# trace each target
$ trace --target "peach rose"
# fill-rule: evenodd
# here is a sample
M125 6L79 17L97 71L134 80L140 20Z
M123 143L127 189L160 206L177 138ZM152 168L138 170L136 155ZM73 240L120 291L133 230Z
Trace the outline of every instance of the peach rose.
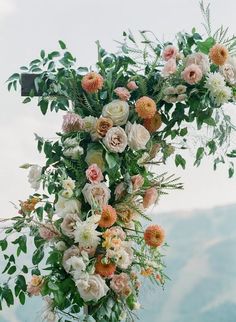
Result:
M127 84L127 88L132 91L138 89L138 87L135 81L129 81Z
M98 119L96 123L96 131L98 135L99 138L105 137L105 136L107 132L113 125L113 121L109 118L102 117Z
M164 60L167 61L173 58L176 59L177 53L178 55L178 50L175 46L171 45L169 45L165 47L163 51L163 54L162 55Z
M124 87L117 87L114 91L117 96L123 101L125 101L129 100L130 96L131 96L129 91Z
M110 199L110 190L106 185L105 183L92 184L86 183L82 191L85 201L87 201L92 207L94 204L94 203L100 206L101 207L108 204L108 200Z
M125 149L127 145L127 136L124 130L119 126L115 127L111 127L113 128L109 129L104 139L103 138L103 142L108 149L109 151L117 153L122 153Z
M128 274L124 273L120 273L122 274L114 274L111 281L110 286L113 291L118 294L122 294L124 290L125 289L126 289L129 283L129 278Z
M150 207L152 205L156 202L158 195L157 190L154 188L150 188L148 189L147 189L143 198L143 207L146 208Z
M33 275L30 282L28 284L27 288L27 292L28 292L30 296L38 296L40 294L44 281L42 276Z
M176 61L174 58L169 59L167 62L166 62L162 71L163 76L166 77L170 76L170 75L175 73L177 68Z
M92 183L97 184L95 183L99 183L104 180L104 179L101 169L96 165L98 164L91 164L86 171L86 176L88 180Z
M192 85L197 83L201 80L203 75L201 70L199 66L195 64L192 64L185 68L181 75L182 75L182 77L188 84Z

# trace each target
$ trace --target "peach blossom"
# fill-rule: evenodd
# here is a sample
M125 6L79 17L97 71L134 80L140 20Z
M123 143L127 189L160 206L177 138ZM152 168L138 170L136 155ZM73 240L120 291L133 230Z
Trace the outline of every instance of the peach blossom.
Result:
M143 207L146 208L150 207L152 205L156 202L158 195L157 190L153 187L148 189L147 189L143 198Z
M175 73L177 68L176 61L174 58L169 59L167 62L166 62L162 71L163 76L166 77L170 76L170 75Z
M144 178L141 175L137 174L139 175L135 175L131 177L131 181L133 186L133 190L136 191L143 186L144 182Z
M199 66L195 64L190 64L192 65L187 66L182 73L182 77L188 84L192 85L197 83L201 80L203 75L201 70Z
M124 87L118 87L114 90L115 93L121 100L125 101L129 100L130 96L131 96L129 91Z
M129 81L127 84L127 88L132 91L138 89L138 87L135 81Z
M86 171L86 176L88 180L92 183L94 183L96 184L101 182L104 178L101 170L97 165L98 164L91 164Z
M162 55L164 60L167 61L173 58L175 59L178 53L178 49L174 46L172 45L168 45L164 48L163 53Z

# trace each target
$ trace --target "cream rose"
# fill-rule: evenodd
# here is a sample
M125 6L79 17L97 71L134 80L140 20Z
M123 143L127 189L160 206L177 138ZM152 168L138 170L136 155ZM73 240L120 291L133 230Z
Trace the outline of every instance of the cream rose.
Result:
M127 145L127 136L123 128L119 127L113 127L107 132L105 137L103 140L103 142L108 149L109 151L117 153L122 153L125 149Z
M126 131L128 138L128 143L129 147L133 150L138 150L147 148L146 147L146 145L150 138L150 134L148 130L143 126L140 124L136 124L138 123L131 124L129 121L126 127Z
M76 281L76 285L78 289L80 295L83 300L87 302L90 301L97 301L104 296L105 296L109 289L105 282L106 281L102 279L100 275L96 274L94 275L89 275L88 279L86 280L80 279Z
M63 197L59 195L59 197L57 203L55 204L55 208L56 214L60 216L60 217L64 217L66 214L71 213L80 213L81 207L81 202L75 199L68 199Z
M129 106L127 102L117 99L118 100L114 100L110 103L104 106L103 109L102 114L104 117L112 119L114 125L124 125L127 121L129 114Z
M95 205L95 204L100 206L101 207L108 204L108 200L110 199L110 190L106 185L105 183L92 184L86 183L82 191L84 198L90 205L91 206Z

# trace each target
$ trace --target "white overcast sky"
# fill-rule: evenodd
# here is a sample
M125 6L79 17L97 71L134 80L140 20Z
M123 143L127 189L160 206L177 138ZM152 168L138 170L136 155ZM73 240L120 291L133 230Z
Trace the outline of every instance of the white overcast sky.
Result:
M36 107L36 102L28 105L21 104L21 98L19 93L8 94L4 82L18 67L27 63L38 55L39 51L43 48L49 51L57 48L57 40L63 39L71 51L77 56L79 65L93 65L96 59L96 49L95 42L98 38L104 47L109 51L115 50L116 46L113 40L121 39L122 31L129 28L133 31L148 29L154 31L158 37L173 40L176 32L183 30L190 31L193 26L201 29L201 16L197 0L147 0L143 1L125 0L42 0L38 1L26 0L0 0L0 90L1 96L0 119L0 145L1 149L0 166L0 180L1 184L0 203L0 216L4 217L14 215L14 210L9 201L23 200L32 191L27 182L27 172L18 168L25 162L43 164L43 158L38 155L34 141L33 132L46 137L52 137L60 128L62 115L53 114L43 117ZM207 161L199 168L192 168L190 159L186 171L177 170L169 164L166 170L181 176L185 186L185 190L181 192L173 192L167 197L162 198L159 205L156 209L157 212L209 207L236 202L236 178L227 180L226 168L213 173L211 162ZM236 24L235 19L236 5L235 0L213 0L212 5L213 27L222 24L230 27L231 33L236 32ZM235 114L236 106L229 106L229 110Z

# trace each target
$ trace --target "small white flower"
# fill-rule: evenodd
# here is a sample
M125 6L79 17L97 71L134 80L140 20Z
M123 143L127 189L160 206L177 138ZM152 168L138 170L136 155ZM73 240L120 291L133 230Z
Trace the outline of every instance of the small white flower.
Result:
M135 310L139 310L141 306L139 302L135 302L133 305L133 309Z
M76 138L67 138L63 143L65 147L74 147L78 145L78 142Z
M55 248L60 251L65 251L67 247L66 246L65 242L61 241L59 241L55 244Z
M97 226L86 222L84 222L82 223L77 225L77 227L74 232L75 239L75 243L79 243L79 246L87 248L88 247L92 247L96 248L98 245L100 241L100 237L98 237L102 234L96 230Z
M63 184L62 182L63 187L65 190L69 189L74 190L75 186L75 181L73 180L69 177L67 179L63 180Z
M42 168L40 166L36 165L32 165L30 168L28 176L28 181L33 189L38 190L40 187L40 181L42 172Z
M221 106L229 101L232 95L232 91L230 87L226 86L220 90L214 95L213 96L214 99L216 104L218 105L216 106Z
M82 257L73 256L71 257L66 261L66 264L69 268L70 266L70 271L75 271L80 272L80 273L86 269L86 264L84 262Z

